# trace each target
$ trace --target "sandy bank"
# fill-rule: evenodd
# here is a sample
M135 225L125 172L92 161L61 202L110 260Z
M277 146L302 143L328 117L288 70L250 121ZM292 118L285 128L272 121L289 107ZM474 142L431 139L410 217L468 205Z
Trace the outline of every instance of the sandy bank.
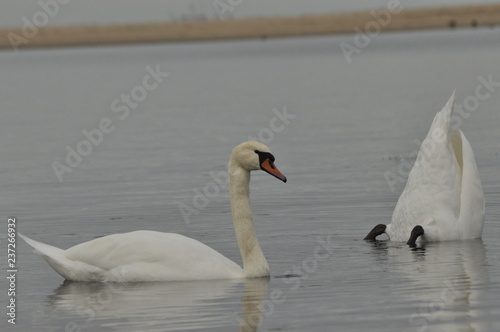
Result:
M230 39L257 38L354 33L358 31L369 32L432 29L485 26L492 26L500 24L500 4L460 6L404 10L400 7L388 8L373 11L296 17L256 18L236 20L200 21L167 23L156 23L125 25L91 26L39 27L34 25L30 28L26 26L20 29L0 29L0 49L10 49L44 47L59 47L93 45L173 42Z

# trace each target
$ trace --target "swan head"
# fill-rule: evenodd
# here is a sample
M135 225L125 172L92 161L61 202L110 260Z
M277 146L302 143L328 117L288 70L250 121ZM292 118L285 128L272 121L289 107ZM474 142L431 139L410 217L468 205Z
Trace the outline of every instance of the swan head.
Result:
M242 168L249 171L258 170L262 170L270 174L284 182L287 182L287 178L282 174L274 164L275 158L268 147L264 144L256 141L249 141L240 144L233 149L230 162L236 164Z

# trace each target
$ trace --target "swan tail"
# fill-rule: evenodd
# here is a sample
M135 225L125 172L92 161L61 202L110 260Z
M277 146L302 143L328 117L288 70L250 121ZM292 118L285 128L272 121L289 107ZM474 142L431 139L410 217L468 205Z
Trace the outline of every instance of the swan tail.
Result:
M20 233L17 234L34 249L36 253L42 256L45 256L50 257L56 259L60 259L65 258L64 255L64 250L58 248L53 246L36 241L28 237L23 235Z
M84 272L94 274L98 273L100 271L95 271L95 268L83 263L72 260L67 257L64 250L53 246L36 241L19 233L18 234L21 238L34 249L35 253L39 254L55 271L68 280L80 280L79 276Z

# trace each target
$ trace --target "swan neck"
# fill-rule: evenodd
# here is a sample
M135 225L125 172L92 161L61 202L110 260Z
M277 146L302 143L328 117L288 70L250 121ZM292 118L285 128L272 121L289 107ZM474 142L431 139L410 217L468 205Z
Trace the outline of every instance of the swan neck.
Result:
M260 277L269 275L269 267L258 241L254 227L252 214L249 197L249 191L250 171L230 162L229 172L230 178L230 186L231 206L233 221L237 239L243 262L243 270L246 277Z

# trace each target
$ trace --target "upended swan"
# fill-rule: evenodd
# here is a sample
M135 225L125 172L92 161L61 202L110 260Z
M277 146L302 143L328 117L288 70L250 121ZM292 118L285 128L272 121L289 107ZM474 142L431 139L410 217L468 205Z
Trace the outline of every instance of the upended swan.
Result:
M407 183L398 201L392 216L391 225L378 224L363 240L374 241L379 234L386 233L391 241L407 241L408 245L415 246L417 239L424 242L473 239L481 237L483 229L485 206L484 195L472 149L464 134L458 129L453 128L451 124L451 115L453 110L454 92L444 108L436 114L427 136L422 143L414 165L408 177Z
M177 234L143 230L106 236L89 241L64 250L38 242L19 234L37 253L41 255L54 270L68 280L77 281L116 281L123 282L193 280L262 277L269 276L269 266L256 237L249 199L249 189L250 171L261 169L286 183L286 178L274 164L275 159L268 147L259 142L251 141L238 145L233 149L229 164L230 196L232 213L235 231L243 262L243 268L210 247L196 240Z

